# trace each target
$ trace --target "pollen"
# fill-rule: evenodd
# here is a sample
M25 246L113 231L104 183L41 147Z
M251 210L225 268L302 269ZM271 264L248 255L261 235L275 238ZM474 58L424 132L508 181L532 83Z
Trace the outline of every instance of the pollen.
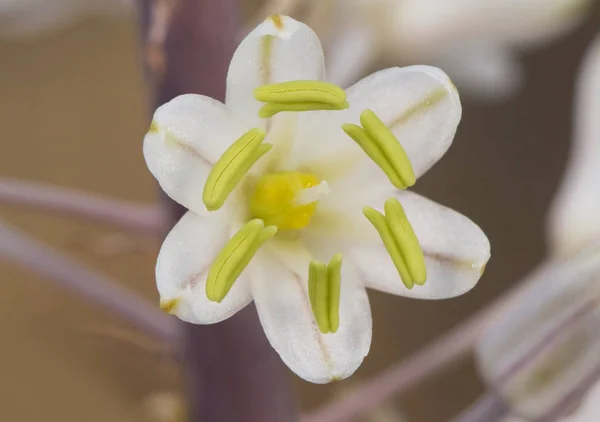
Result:
M160 302L160 308L165 312L171 314L173 314L180 301L180 298L172 298L170 299L161 299Z
M293 172L267 173L259 179L250 198L250 208L253 218L262 219L266 225L276 226L279 230L298 230L308 226L316 210L318 199L328 194L327 184L314 175L309 173Z
M283 21L280 15L275 13L270 15L269 18L273 23L278 30L282 30L284 26Z

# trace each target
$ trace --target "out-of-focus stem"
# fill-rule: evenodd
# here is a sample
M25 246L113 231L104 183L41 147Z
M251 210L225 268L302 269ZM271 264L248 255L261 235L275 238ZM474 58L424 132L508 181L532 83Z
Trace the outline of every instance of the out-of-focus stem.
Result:
M505 401L492 392L488 392L477 400L473 405L461 413L451 421L454 422L498 422L504 420L511 411Z
M249 306L231 318L216 325L204 326L185 324L185 332L187 393L190 406L190 422L287 422L295 420L292 402L285 368L265 337L253 306ZM225 92L225 81L230 60L237 44L236 34L238 29L235 0L178 0L171 16L170 26L164 47L166 61L164 78L157 90L157 106L180 94L197 92L223 101ZM164 196L163 207L170 212L171 223L175 224L185 210ZM150 16L147 12L141 14L142 18Z
M100 275L74 260L55 251L0 221L0 257L16 262L63 287L73 291L93 303L101 306L115 314L121 316L143 332L176 348L181 340L181 327L159 310L157 305L151 304L135 293L106 277Z
M165 213L158 207L104 197L77 190L12 179L0 179L0 204L31 208L40 211L51 211L69 216L110 224L124 229L149 233L160 233L165 224Z

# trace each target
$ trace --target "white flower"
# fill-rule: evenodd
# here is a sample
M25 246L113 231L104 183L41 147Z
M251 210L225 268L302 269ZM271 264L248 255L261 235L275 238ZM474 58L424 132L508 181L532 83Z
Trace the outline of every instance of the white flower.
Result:
M162 306L185 321L207 325L226 319L253 301L268 339L284 361L297 374L308 381L323 383L350 376L358 367L371 346L371 313L365 286L408 297L438 300L463 294L476 284L490 255L489 242L481 230L466 217L418 195L394 189L383 170L389 163L382 158L398 161L401 155L379 157L380 169L342 129L342 124L357 123L365 108L371 109L389 128L377 133L399 138L417 178L430 168L449 148L461 116L461 107L456 89L441 70L424 66L388 69L369 76L345 92L318 80L325 80L324 58L319 40L309 27L288 17L273 15L248 35L234 54L228 73L226 104L200 95L181 95L158 109L144 143L144 154L149 168L169 196L190 210L167 236L158 257L156 275ZM392 242L410 242L411 223L419 242L401 248L395 256L407 265L410 274L401 279L377 231L362 213L365 206L382 209L387 200L389 211L398 212L397 203L388 199L396 198L403 206L410 224L403 218L389 217L389 224L402 224L405 237L393 237ZM318 95L324 88L341 110L282 112L271 118L258 118L272 107L335 108L312 101L295 104L261 104L254 96L274 94L274 87L286 87L281 95L294 96L299 86L302 95ZM243 161L235 161L245 153L257 160L244 177ZM230 192L225 201L214 200L213 192ZM426 284L417 276L411 280L414 269L420 274L427 270ZM419 243L424 254L424 266L418 266ZM229 176L239 176L235 184L222 181ZM393 137L389 147L402 149ZM380 214L367 210L376 221ZM360 126L344 125L351 132ZM267 86L286 81L305 81ZM344 256L340 269L339 252ZM385 222L377 227L386 231ZM222 190L211 188L221 183Z
M546 263L531 276L531 287L506 308L503 313L485 332L478 346L478 356L482 375L513 407L517 413L530 420L541 420L563 416L576 408L586 391L600 376L600 189L600 120L600 37L592 46L583 65L577 86L576 127L573 148L567 172L550 214L549 225L552 254Z
M124 5L128 4L128 0L0 0L0 35L14 37L26 37L53 30L88 15L101 14L101 15L122 13L129 8Z
M378 61L384 60L389 63L392 59L402 64L429 63L437 65L446 70L462 91L495 98L503 98L511 94L519 86L522 70L517 56L519 52L549 41L564 33L579 22L591 0L340 0L336 0L330 10L330 20L322 26L319 32L326 41L325 47L328 57L330 80L343 86L354 82Z

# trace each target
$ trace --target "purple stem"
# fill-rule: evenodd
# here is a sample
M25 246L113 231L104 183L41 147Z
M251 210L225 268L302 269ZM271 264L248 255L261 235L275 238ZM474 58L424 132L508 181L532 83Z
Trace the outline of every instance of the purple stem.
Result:
M185 368L190 406L190 422L288 422L296 419L285 368L276 353L269 344L262 329L254 307L249 306L232 318L218 324L207 326L184 324L186 357ZM157 90L158 106L183 93L197 93L223 100L225 92L225 80L230 60L237 44L238 20L236 2L232 0L178 0L165 46L166 60L166 71L162 84ZM173 225L185 211L164 195L163 201L164 207L169 210ZM147 12L141 15L142 19L148 16Z
M472 405L452 420L452 422L497 422L504 421L510 413L510 409L504 400L503 400L492 392L487 392Z
M37 183L11 179L0 179L0 203L16 206L29 207L45 211L52 211L66 215L89 220L94 220L120 227L124 229L154 234L159 233L164 229L163 213L158 207L91 194L87 192L72 189Z
M91 302L99 305L123 317L137 328L149 335L177 348L180 343L182 333L179 326L174 321L158 310L157 306L146 301L134 292L107 278L94 272L76 261L55 251L41 243L0 222L0 256L20 264L29 269L33 270L82 296Z

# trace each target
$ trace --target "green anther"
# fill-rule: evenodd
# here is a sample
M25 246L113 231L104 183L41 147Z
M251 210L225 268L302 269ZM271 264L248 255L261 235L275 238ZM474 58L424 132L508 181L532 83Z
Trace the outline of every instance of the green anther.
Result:
M384 205L384 209L388 225L402 253L411 276L415 284L422 285L425 283L427 276L423 252L419 244L418 240L401 204L396 198L389 198Z
M345 102L340 105L334 105L322 103L310 102L304 103L267 103L259 109L259 118L268 118L280 112L299 112L319 110L340 110L349 108L349 103Z
M365 207L363 210L364 214L377 230L394 264L400 275L402 281L408 289L412 289L414 284L423 285L427 279L426 267L423 253L413 229L409 222L399 201L394 198L389 198L384 205L385 215L370 207Z
M363 150L384 172L393 185L400 189L406 189L407 185L403 181L401 177L397 174L391 164L375 142L368 136L362 127L352 124L343 124L342 128L350 138L352 138Z
M398 140L373 111L369 109L365 109L360 116L360 121L366 132L371 138L375 140L382 151L406 186L412 186L416 183L416 178L410 161L404 149Z
M203 196L203 201L208 210L213 211L219 209L242 178L246 174L259 158L269 151L272 146L271 144L262 144L266 133L259 129L252 129L244 134L230 146L212 168L208 176L204 187Z
M332 259L328 265L316 260L311 261L309 265L309 275L308 282L309 298L312 310L318 325L320 331L324 334L337 332L339 325L339 310L341 290L341 274L342 254L336 254Z
M312 261L309 266L314 266L314 272L316 275L316 280L314 283L315 297L314 312L319 329L322 333L329 333L328 293L327 268L324 263L317 261Z
M405 151L398 140L372 110L366 109L361 113L360 120L363 127L351 124L343 124L342 128L363 150L384 172L392 184L400 189L404 189L415 184L416 178L411 164Z
M214 261L207 276L206 287L206 295L209 300L220 303L225 297L230 290L236 280L258 250L267 240L274 236L277 231L277 227L271 226L265 228L262 220L255 219L248 222L236 233L220 252Z
M362 210L364 214L377 230L381 238L386 249L390 255L394 264L400 275L402 281L408 289L413 289L414 283L402 255L401 251L396 243L393 235L386 221L386 217L373 208L366 207Z
M336 85L324 81L304 80L298 80L272 84L264 85L255 89L254 94L255 98L259 101L267 103L271 102L278 103L302 103L306 102L339 105L346 102L346 94L344 90Z
M270 117L280 112L291 111L334 110L341 110L349 107L344 90L336 85L322 81L300 81L291 81L274 84L264 85L255 89L254 95L257 100L266 103L259 111L259 117L264 118Z

